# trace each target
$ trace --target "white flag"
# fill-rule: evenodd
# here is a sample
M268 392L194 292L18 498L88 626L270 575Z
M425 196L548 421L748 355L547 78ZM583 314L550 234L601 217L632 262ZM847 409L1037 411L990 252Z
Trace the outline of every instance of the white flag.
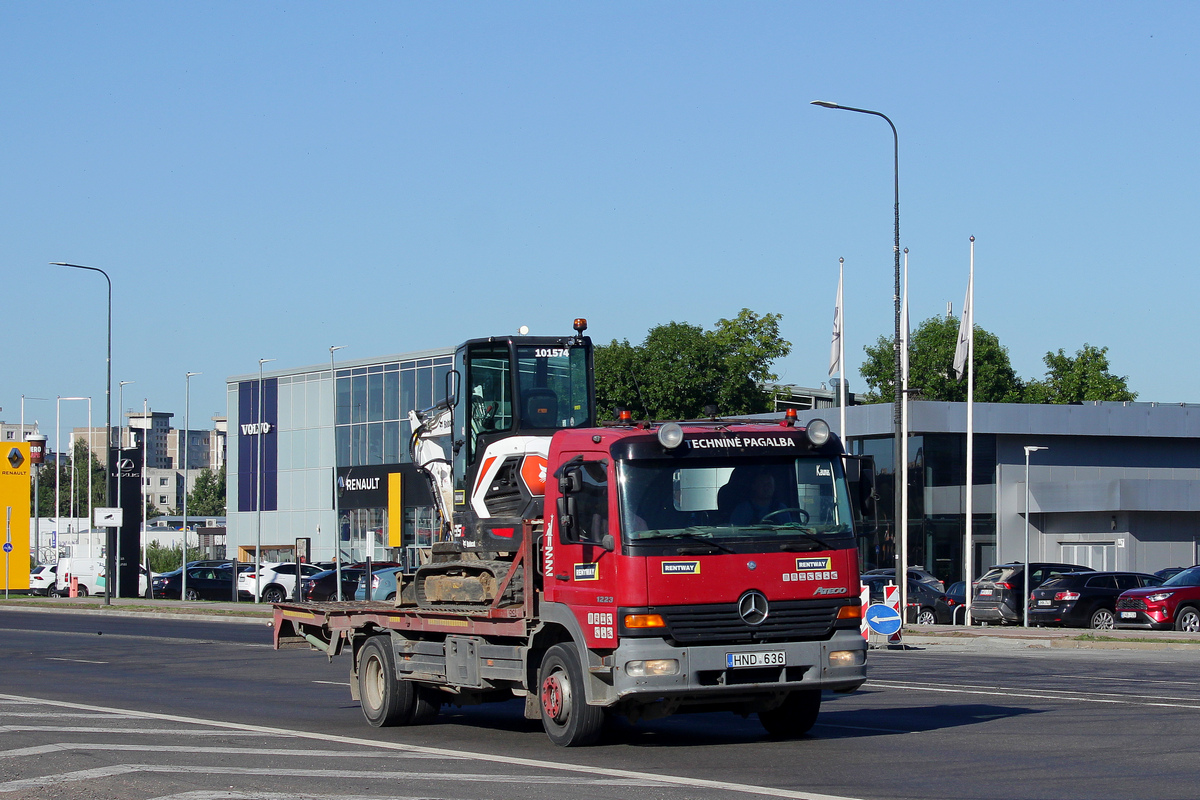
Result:
M969 333L972 327L971 307L973 296L973 275L969 280L958 335L954 358L953 367L957 379L961 379L965 373L970 342Z
M840 346L842 334L842 316L843 294L842 276L840 272L832 331L831 354L828 376L832 376L842 370L840 355Z

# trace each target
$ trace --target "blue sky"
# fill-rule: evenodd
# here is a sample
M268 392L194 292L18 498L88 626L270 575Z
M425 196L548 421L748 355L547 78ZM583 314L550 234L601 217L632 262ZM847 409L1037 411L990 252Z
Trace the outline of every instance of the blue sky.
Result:
M675 320L708 326L743 309L780 313L794 353L776 365L782 380L811 386L826 380L838 258L845 257L847 362L861 365L863 347L892 328L892 140L883 120L809 105L814 98L880 110L900 129L901 243L910 249L911 314L916 321L961 306L968 269L968 236L976 235L976 323L998 335L1022 378L1042 377L1045 351L1107 345L1113 367L1145 401L1200 402L1193 306L1200 289L1197 261L1200 5L1181 3L432 3L50 2L0 5L0 258L8 308L0 419L17 422L21 397L93 396L96 425L104 411L104 283L100 275L46 265L63 260L105 268L113 279L113 382L129 379L124 406L184 413L184 373L192 370L192 420L225 412L225 378L257 371L259 357L288 368L325 362L334 343L346 360L436 347L528 326L536 333L568 332L573 317L587 316L595 340L641 340L650 326ZM27 401L26 415L53 431L54 402ZM84 424L83 412L64 405L64 424Z

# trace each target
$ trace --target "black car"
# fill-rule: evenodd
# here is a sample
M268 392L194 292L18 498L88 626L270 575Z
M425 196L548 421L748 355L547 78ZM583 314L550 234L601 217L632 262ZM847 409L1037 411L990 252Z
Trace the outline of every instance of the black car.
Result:
M229 601L233 598L234 579L232 570L208 567L193 567L188 569L186 600L206 600ZM178 569L170 572L157 575L152 582L152 596L156 599L180 599L182 584L182 570Z
M906 604L906 621L910 623L923 624L933 624L937 622L936 605L939 598L945 596L932 585L909 578L907 587ZM865 574L860 577L862 584L868 587L870 604L883 603L885 595L884 587L895 582L890 576Z
M965 581L956 581L949 586L944 595L935 602L935 612L938 624L965 624Z
M335 589L337 570L331 569L310 576L301 578L301 599L308 602L337 601ZM341 571L342 575L342 600L352 600L356 591L358 583L365 570L363 568L343 566Z
M991 567L975 584L971 607L971 619L976 622L1006 624L1021 624L1023 620L1025 589L1025 565L1019 561ZM1063 574L1081 572L1093 572L1090 568L1079 565L1041 562L1032 562L1028 586L1031 591L1050 578Z
M1029 624L1080 627L1104 630L1112 630L1115 625L1115 605L1120 594L1126 590L1161 585L1164 579L1151 575L1128 572L1094 572L1066 574L1052 578L1031 591L1029 610Z

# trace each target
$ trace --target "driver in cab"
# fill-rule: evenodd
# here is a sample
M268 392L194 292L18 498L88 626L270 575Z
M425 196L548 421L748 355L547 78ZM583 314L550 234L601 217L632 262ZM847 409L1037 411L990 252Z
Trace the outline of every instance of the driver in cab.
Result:
M785 524L793 521L790 513L776 513L787 510L785 504L778 500L775 495L776 488L774 476L768 471L764 470L755 475L749 487L749 496L734 508L730 517L730 525L756 525L764 522L768 524Z

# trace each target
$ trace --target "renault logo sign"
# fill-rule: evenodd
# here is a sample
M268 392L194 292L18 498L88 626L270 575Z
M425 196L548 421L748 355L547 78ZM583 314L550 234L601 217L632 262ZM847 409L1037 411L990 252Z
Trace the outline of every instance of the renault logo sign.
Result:
M24 463L24 457L19 448L12 447L7 457L8 461L13 469L17 469Z
M764 594L757 590L750 590L741 596L738 602L738 616L747 624L753 626L760 625L768 617L768 601Z

